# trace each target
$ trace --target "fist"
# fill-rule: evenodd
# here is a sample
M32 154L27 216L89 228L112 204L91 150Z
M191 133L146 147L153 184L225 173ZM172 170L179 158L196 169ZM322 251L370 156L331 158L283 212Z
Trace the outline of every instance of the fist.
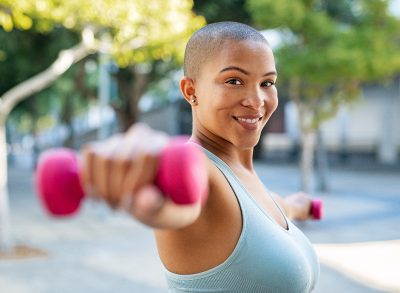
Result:
M288 217L294 220L303 221L310 219L311 215L310 216L310 211L312 203L312 197L309 195L303 192L299 192L291 195L285 198L286 203L287 203L290 208L288 213Z
M151 185L154 181L158 164L158 158L161 151L166 145L168 141L168 136L161 132L152 129L143 124L135 124L124 134L116 135L107 140L96 143L89 144L83 148L83 163L81 175L82 184L88 195L103 200L113 208L121 208L131 212L132 208L132 204L135 200L135 195L141 193L137 192L144 187ZM149 197L153 204L159 205L161 203L155 202L154 195Z

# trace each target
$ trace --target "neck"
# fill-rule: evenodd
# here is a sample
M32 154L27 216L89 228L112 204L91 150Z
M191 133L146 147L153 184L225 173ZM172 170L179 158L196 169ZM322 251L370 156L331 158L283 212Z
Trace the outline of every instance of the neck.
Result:
M253 148L247 148L243 149L239 148L230 142L207 131L202 131L193 127L192 137L191 135L191 141L201 144L204 148L208 150L217 156L234 169L246 169L247 171L254 172L253 163Z

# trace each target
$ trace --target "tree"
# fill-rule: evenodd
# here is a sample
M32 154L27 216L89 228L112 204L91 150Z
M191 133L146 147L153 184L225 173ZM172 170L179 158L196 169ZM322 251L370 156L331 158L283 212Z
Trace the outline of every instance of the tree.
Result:
M71 129L72 118L79 111L85 111L88 107L88 99L95 97L97 83L89 82L98 74L94 71L85 70L86 64L91 61L87 58L85 61L73 66L59 79L50 87L17 104L7 120L7 124L13 123L15 127L9 125L9 129L19 130L25 133L30 133L34 137L41 132L49 129L59 122L63 123ZM0 93L4 92L46 68L56 59L59 51L72 46L79 41L79 34L62 27L58 27L52 31L42 33L33 29L25 30L14 29L10 33L0 29L0 49L4 57L1 62L0 73L3 77L0 81ZM39 149L35 139L33 148L36 159ZM73 132L70 131L66 143L73 142ZM13 134L8 132L8 137Z
M6 186L7 178L6 144L5 123L8 116L16 104L47 87L56 80L74 64L91 54L99 51L111 54L116 62L122 67L152 59L167 59L174 55L181 57L185 41L192 32L204 23L203 18L195 16L191 10L192 2L188 0L181 1L175 0L139 0L135 1L113 0L90 0L86 1L74 0L65 1L47 0L40 1L6 0L0 0L0 25L7 33L15 28L22 30L33 29L43 32L50 31L58 27L63 27L77 32L80 36L81 41L72 47L60 51L58 56L48 68L1 94L0 99L0 249L8 249L13 246L10 235L8 199Z
M398 31L400 27L399 20L389 14L388 9L388 1L380 0L335 1L321 0L304 0L298 1L284 0L280 1L264 0L248 0L248 8L256 24L263 28L275 28L280 30L284 39L283 44L275 51L279 75L279 82L291 100L295 102L299 110L300 127L302 140L302 155L301 159L302 179L302 187L306 192L311 192L311 179L313 171L313 156L316 130L320 127L321 123L335 115L340 105L354 101L358 96L361 84L373 80L388 79L400 71L400 60L399 56L400 42Z
M246 0L221 0L217 1L211 0L194 0L193 10L198 14L204 16L208 24L209 23L224 21L235 21L248 24L251 23L251 17L249 13L246 8Z
M168 75L168 73L179 68L179 64L176 59L172 59L168 60L152 60L145 62L130 65L124 68L120 68L110 75L117 81L119 94L111 100L111 105L117 114L122 130L126 130L134 123L138 121L139 115L139 111L138 106L140 99L148 89L162 78Z

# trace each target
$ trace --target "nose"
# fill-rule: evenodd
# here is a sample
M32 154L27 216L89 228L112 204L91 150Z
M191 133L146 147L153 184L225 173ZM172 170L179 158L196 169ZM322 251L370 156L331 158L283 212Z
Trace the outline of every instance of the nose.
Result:
M256 91L252 91L242 102L242 105L246 107L258 110L264 106L265 100L266 98L264 93L258 90L254 90Z

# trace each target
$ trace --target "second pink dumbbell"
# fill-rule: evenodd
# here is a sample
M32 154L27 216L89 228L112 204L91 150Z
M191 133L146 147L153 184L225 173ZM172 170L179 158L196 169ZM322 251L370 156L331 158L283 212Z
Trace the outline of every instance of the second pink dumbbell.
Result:
M313 199L311 203L310 212L309 212L313 220L321 220L323 216L323 201L320 199Z

